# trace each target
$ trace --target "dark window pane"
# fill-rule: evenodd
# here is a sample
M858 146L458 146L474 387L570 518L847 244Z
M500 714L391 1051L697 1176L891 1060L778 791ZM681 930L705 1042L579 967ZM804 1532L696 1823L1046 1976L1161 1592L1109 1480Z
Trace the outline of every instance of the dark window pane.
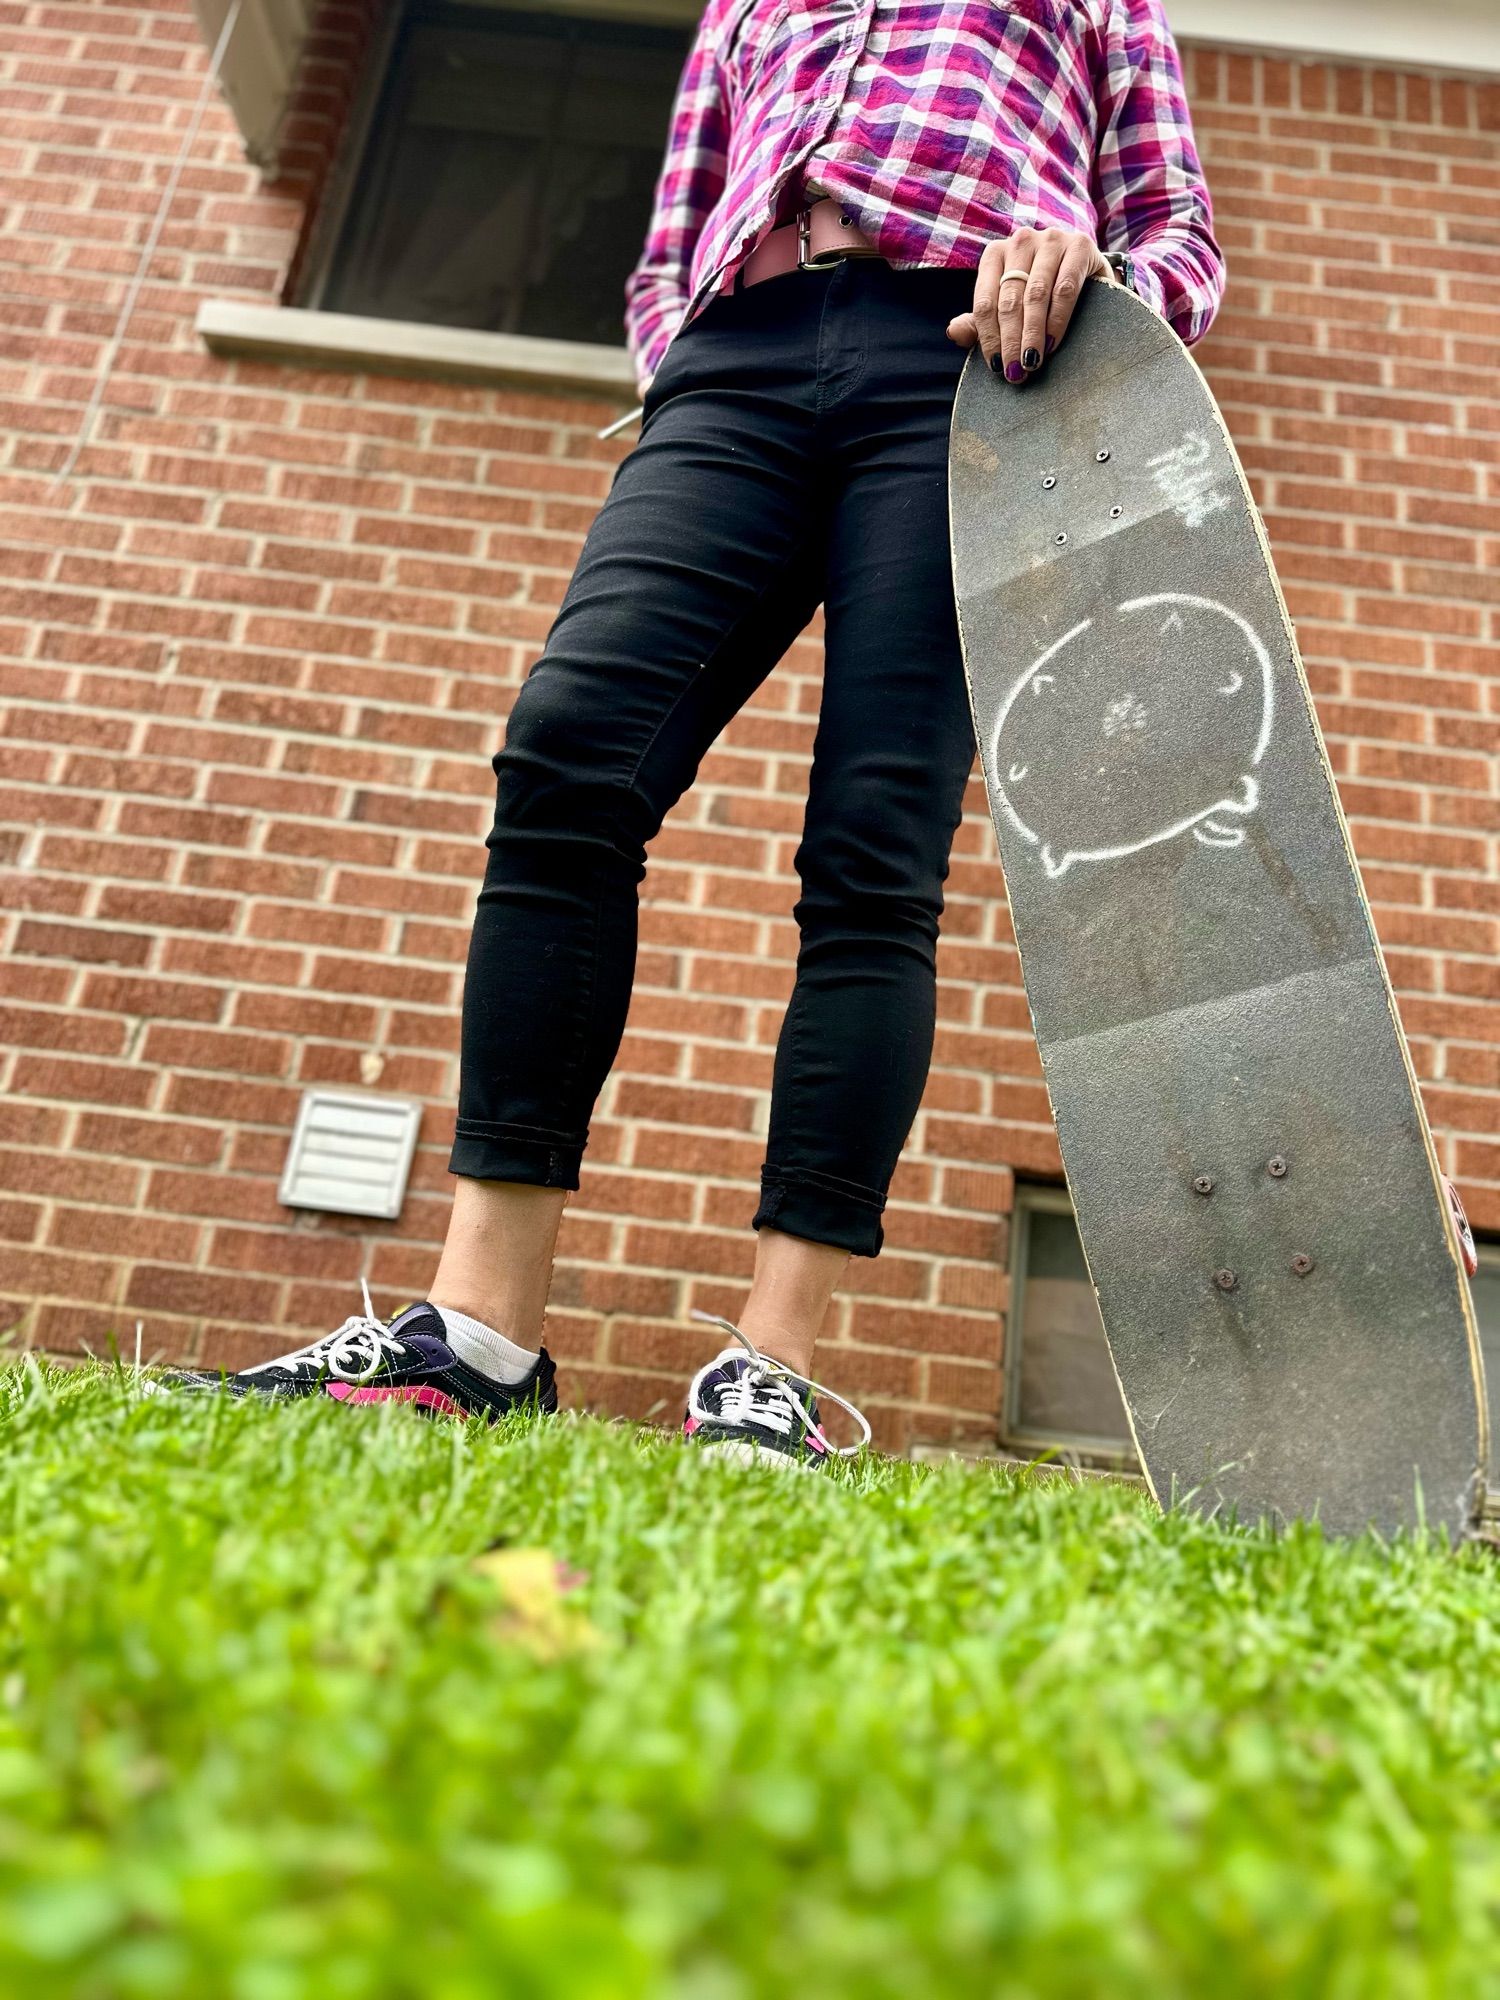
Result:
M1472 1283L1472 1294L1485 1368L1488 1397L1490 1434L1490 1462L1487 1477L1492 1489L1500 1488L1500 1252L1484 1245L1478 1273Z
M1012 1311L1008 1430L1017 1443L1088 1441L1125 1454L1133 1451L1126 1418L1072 1212L1029 1202L1022 1196L1016 1221L1025 1238L1018 1261L1023 1281Z
M644 239L675 86L687 48L687 31L558 14L542 15L421 5L407 10L320 302L327 310L620 345L623 287Z

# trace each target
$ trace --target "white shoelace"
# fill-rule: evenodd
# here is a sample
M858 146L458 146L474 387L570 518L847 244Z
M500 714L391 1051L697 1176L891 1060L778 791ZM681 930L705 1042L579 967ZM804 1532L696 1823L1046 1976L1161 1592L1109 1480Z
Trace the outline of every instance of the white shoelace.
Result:
M784 1435L810 1435L825 1452L834 1457L852 1457L871 1442L871 1427L859 1408L825 1385L807 1381L808 1392L842 1407L860 1428L860 1441L845 1447L832 1445L793 1385L802 1381L773 1357L763 1354L731 1321L695 1308L690 1316L719 1328L745 1349L751 1361L743 1373L718 1389L718 1408L711 1410L704 1405L700 1391L704 1379L719 1363L711 1362L693 1379L688 1398L689 1415L701 1422L750 1422Z
M377 1373L386 1354L399 1355L403 1345L376 1316L366 1280L360 1279L365 1312L349 1317L336 1331L301 1349L242 1371L246 1376L278 1368L326 1376L332 1379L358 1384L369 1380Z

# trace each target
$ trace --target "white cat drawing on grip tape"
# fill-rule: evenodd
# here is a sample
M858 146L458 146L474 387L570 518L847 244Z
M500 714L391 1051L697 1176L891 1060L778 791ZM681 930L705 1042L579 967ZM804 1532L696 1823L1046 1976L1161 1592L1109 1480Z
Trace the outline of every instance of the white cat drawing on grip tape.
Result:
M1203 847L1233 849L1245 840L1245 821L1259 803L1261 785L1255 774L1271 742L1274 679L1268 650L1247 619L1213 599L1167 591L1127 600L1107 613L1082 620L1049 645L1008 691L988 748L998 806L1019 835L1034 847L1048 877L1060 877L1077 864L1113 861L1189 833ZM1223 623L1233 626L1243 655L1226 669ZM1230 705L1231 726L1226 730L1224 704Z

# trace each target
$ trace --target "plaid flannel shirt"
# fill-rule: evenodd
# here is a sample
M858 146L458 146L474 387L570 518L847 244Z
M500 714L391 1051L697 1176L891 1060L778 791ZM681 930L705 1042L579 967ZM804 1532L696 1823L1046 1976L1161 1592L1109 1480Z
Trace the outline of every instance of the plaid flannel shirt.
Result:
M652 375L676 329L714 295L729 289L749 252L806 194L835 196L893 265L974 267L987 243L1025 226L1083 229L1106 250L1130 252L1139 293L1190 343L1206 332L1223 293L1224 267L1192 134L1177 55L1159 0L709 0L682 77L645 249L627 285L626 329L642 380Z

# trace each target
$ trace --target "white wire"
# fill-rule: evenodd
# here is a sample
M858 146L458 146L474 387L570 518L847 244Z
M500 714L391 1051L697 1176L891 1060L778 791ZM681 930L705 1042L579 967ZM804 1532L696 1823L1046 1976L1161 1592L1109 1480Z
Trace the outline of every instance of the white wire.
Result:
M49 498L71 477L81 455L91 440L93 427L180 181L242 8L243 0L231 0L188 126L161 197L72 448L49 490Z

